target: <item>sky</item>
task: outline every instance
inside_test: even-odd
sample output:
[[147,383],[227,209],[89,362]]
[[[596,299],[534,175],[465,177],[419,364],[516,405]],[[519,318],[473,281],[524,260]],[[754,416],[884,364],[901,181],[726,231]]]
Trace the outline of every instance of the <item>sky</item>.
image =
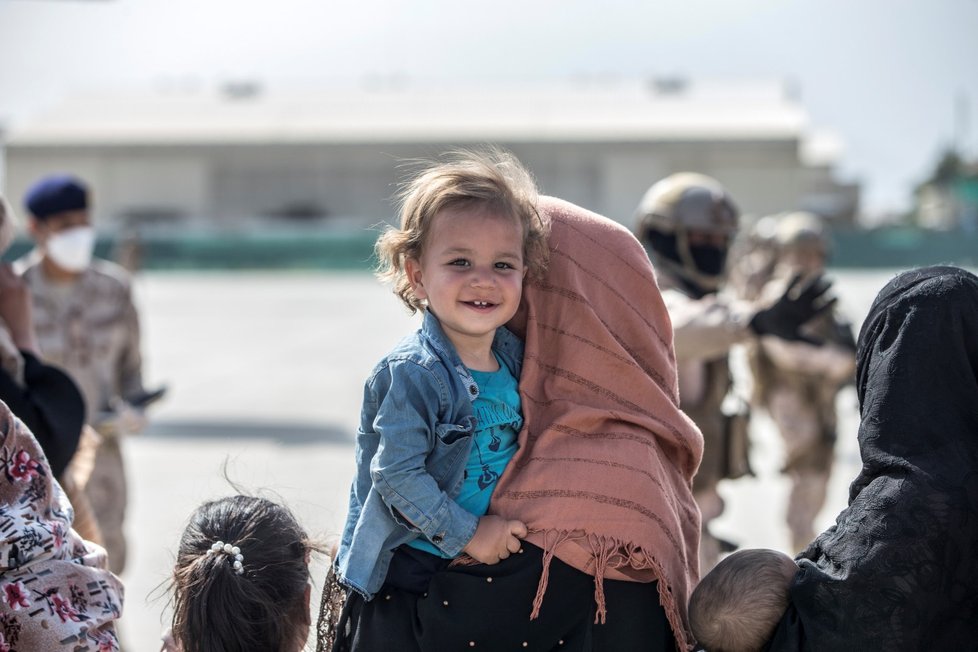
[[151,84],[207,87],[231,80],[256,80],[269,88],[354,83],[369,76],[470,83],[515,81],[522,83],[591,75],[626,78],[674,76],[735,80],[778,79],[790,85],[810,115],[814,127],[836,131],[846,144],[838,171],[841,180],[862,182],[864,207],[868,214],[909,209],[913,185],[927,176],[942,150],[953,143],[969,156],[978,157],[978,0],[495,0],[491,3],[469,3],[462,0],[276,0],[264,3],[235,0],[0,0],[0,123],[13,124],[77,91]]

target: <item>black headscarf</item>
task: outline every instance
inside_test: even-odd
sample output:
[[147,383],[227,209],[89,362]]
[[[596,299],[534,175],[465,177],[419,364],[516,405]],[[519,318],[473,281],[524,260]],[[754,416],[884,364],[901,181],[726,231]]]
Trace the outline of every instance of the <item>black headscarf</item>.
[[978,277],[954,267],[931,267],[899,274],[880,291],[860,332],[857,357],[857,386],[861,419],[858,436],[863,468],[850,487],[849,506],[837,517],[836,524],[818,537],[798,558],[800,570],[790,589],[792,604],[771,641],[770,650],[900,650],[975,649],[978,639]]

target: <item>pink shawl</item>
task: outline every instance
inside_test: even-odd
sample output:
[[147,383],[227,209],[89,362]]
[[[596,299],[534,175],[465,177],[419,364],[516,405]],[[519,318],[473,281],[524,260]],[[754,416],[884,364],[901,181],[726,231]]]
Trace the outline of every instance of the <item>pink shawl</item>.
[[532,618],[537,614],[546,590],[549,561],[554,556],[594,577],[598,619],[604,621],[603,578],[658,583],[660,599],[681,650],[692,646],[685,612],[689,594],[698,579],[699,512],[691,494],[691,479],[702,457],[703,439],[695,425],[678,407],[678,387],[671,324],[646,252],[634,237],[619,224],[561,200],[545,197],[540,200],[540,211],[551,223],[549,268],[544,280],[527,282],[520,312],[510,326],[525,338],[526,349],[520,387],[525,425],[519,437],[520,449],[497,486],[490,512],[524,521],[531,532],[527,540],[545,550],[544,567]]

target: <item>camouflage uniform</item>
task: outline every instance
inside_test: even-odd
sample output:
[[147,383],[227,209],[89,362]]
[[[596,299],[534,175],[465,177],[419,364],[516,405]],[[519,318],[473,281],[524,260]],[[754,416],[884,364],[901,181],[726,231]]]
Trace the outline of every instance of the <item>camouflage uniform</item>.
[[704,439],[703,459],[693,481],[693,493],[701,510],[704,527],[700,550],[701,572],[707,572],[716,562],[720,552],[719,543],[706,529],[709,522],[723,514],[723,503],[717,489],[720,480],[737,474],[731,473],[727,436],[728,418],[721,407],[733,387],[728,358],[731,347],[754,336],[747,325],[753,312],[750,307],[721,294],[714,294],[697,299],[682,293],[668,273],[659,273],[658,279],[665,303],[673,324],[681,407],[700,429]]
[[56,284],[47,282],[38,256],[33,255],[22,274],[33,295],[34,320],[40,352],[46,360],[65,369],[77,383],[84,395],[89,422],[102,438],[86,489],[101,530],[113,572],[120,573],[125,566],[126,544],[122,529],[127,499],[126,483],[120,439],[130,427],[120,415],[127,413],[126,398],[143,394],[138,316],[132,300],[129,276],[122,268],[106,261],[96,260],[71,284]]
[[[833,460],[837,418],[835,405],[837,394],[844,385],[852,380],[855,368],[855,346],[851,325],[834,310],[823,314],[805,325],[803,333],[822,342],[819,346],[803,342],[790,342],[774,337],[761,337],[749,350],[749,359],[754,379],[754,404],[766,408],[784,440],[786,458],[783,471],[792,481],[786,513],[794,551],[802,550],[815,538],[814,520],[824,505]],[[762,294],[777,296],[796,273],[820,273],[827,253],[825,235],[818,218],[810,214],[791,214],[782,217],[778,232],[780,262]]]
[[743,300],[756,301],[761,299],[765,287],[771,279],[777,266],[778,250],[776,239],[777,216],[766,216],[754,221],[749,227],[738,235],[731,247],[727,282],[726,287]]
[[749,474],[746,409],[726,416],[723,405],[734,398],[730,393],[732,382],[727,358],[731,347],[761,335],[775,335],[786,340],[798,340],[801,327],[818,313],[830,284],[818,276],[794,282],[769,304],[742,302],[720,290],[727,278],[726,260],[737,231],[739,213],[727,191],[715,179],[695,173],[675,173],[649,188],[637,208],[635,234],[650,252],[673,327],[681,407],[704,433],[704,456],[693,482],[693,492],[702,514],[700,553],[701,574],[709,571],[719,558],[721,542],[709,531],[709,523],[723,512],[723,502],[717,491],[719,480]]
[[718,292],[723,276],[723,261],[714,261],[713,269],[702,269],[695,261],[695,246],[691,244],[692,231],[714,234],[724,243],[715,250],[724,255],[730,239],[736,231],[737,211],[728,195],[715,180],[697,174],[680,174],[668,177],[651,187],[638,208],[636,234],[652,252],[659,286],[672,321],[680,394],[680,406],[701,430],[704,438],[704,456],[693,481],[693,493],[702,514],[702,529],[699,553],[701,572],[705,573],[717,562],[721,543],[709,532],[709,523],[723,512],[723,502],[717,491],[718,482],[729,475],[726,434],[727,421],[721,407],[731,388],[732,382],[728,364],[728,354],[732,346],[750,337],[749,320],[753,312]]

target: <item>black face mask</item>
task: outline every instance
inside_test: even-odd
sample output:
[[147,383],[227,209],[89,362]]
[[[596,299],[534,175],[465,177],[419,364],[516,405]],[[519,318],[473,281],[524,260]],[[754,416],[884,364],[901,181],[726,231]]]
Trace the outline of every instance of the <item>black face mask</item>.
[[645,241],[657,255],[661,256],[678,264],[683,264],[678,253],[676,236],[673,234],[665,234],[655,230],[650,229],[646,233]]
[[[649,229],[644,235],[644,243],[651,248],[657,257],[671,262],[679,269],[676,279],[690,297],[700,298],[711,292],[716,292],[716,287],[702,288],[690,274],[691,270],[687,269],[684,259],[679,252],[676,234],[664,234],[655,230]],[[690,247],[690,253],[697,272],[704,275],[719,276],[724,272],[727,251],[713,246]]]
[[[718,276],[724,272],[727,254],[727,248],[720,248],[710,245],[689,246],[689,253],[698,272],[710,276]],[[650,229],[646,234],[646,241],[657,254],[681,265],[683,264],[683,259],[679,253],[677,239],[674,234],[664,234]]]
[[711,276],[720,276],[724,271],[727,254],[727,250],[710,245],[689,246],[693,261],[698,271],[703,274]]

